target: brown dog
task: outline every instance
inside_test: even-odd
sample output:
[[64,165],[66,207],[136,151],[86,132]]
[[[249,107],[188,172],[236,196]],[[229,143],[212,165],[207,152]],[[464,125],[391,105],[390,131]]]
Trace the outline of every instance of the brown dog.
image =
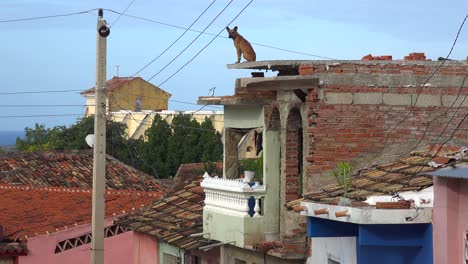
[[229,34],[229,38],[232,38],[234,42],[234,45],[237,51],[237,62],[235,63],[239,63],[241,59],[241,55],[242,53],[245,60],[250,61],[255,61],[256,59],[256,55],[254,50],[249,42],[242,36],[237,32],[238,27],[236,25],[232,30],[228,27],[226,27],[226,31],[227,30]]

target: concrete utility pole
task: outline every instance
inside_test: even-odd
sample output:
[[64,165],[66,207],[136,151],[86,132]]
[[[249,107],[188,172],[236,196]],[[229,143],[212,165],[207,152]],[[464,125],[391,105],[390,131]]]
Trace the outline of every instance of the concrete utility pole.
[[92,232],[91,255],[91,264],[104,264],[104,235],[105,201],[104,192],[105,194],[105,178],[106,156],[106,46],[106,38],[109,34],[110,30],[103,18],[103,10],[99,9],[97,25],[97,46],[96,69],[95,103],[96,107],[94,129],[94,149],[93,172],[92,217]]

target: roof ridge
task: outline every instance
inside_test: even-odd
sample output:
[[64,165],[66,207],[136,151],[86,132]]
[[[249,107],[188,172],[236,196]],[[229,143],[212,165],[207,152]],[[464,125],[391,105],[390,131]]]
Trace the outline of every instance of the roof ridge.
[[[86,189],[75,187],[60,187],[40,186],[24,185],[20,184],[16,185],[17,184],[12,184],[0,183],[0,189],[11,189],[24,190],[45,191],[54,192],[83,193],[91,193],[93,189]],[[157,197],[162,195],[164,192],[150,191],[140,191],[128,189],[126,190],[119,190],[105,189],[106,194],[110,194],[127,195],[131,196],[135,195],[140,196],[148,196],[152,197],[153,196]]]

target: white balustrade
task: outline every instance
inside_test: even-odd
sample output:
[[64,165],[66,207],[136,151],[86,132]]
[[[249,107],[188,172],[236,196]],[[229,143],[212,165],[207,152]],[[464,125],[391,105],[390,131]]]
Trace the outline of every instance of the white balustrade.
[[205,192],[205,203],[204,210],[208,210],[217,213],[241,217],[250,217],[249,212],[249,199],[254,196],[255,204],[253,209],[254,213],[253,217],[261,217],[260,199],[265,195],[266,190],[264,185],[257,185],[251,186],[248,184],[243,182],[243,179],[227,179],[216,177],[210,177],[206,172],[203,180],[201,183],[201,187],[203,187]]

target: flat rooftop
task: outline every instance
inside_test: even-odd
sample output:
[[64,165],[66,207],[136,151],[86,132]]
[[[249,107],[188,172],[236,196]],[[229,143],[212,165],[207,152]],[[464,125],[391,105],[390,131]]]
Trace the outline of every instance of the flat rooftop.
[[[426,65],[430,66],[434,65],[439,65],[443,61],[417,60],[267,60],[263,61],[245,62],[233,64],[227,64],[227,69],[239,69],[262,70],[267,70],[278,71],[296,68],[301,65],[314,64],[312,65],[324,64],[328,65],[347,64],[375,65],[386,65],[390,64],[409,65]],[[466,60],[461,61],[455,60],[449,60],[444,62],[444,65],[449,66],[453,66],[468,65],[468,61]]]

